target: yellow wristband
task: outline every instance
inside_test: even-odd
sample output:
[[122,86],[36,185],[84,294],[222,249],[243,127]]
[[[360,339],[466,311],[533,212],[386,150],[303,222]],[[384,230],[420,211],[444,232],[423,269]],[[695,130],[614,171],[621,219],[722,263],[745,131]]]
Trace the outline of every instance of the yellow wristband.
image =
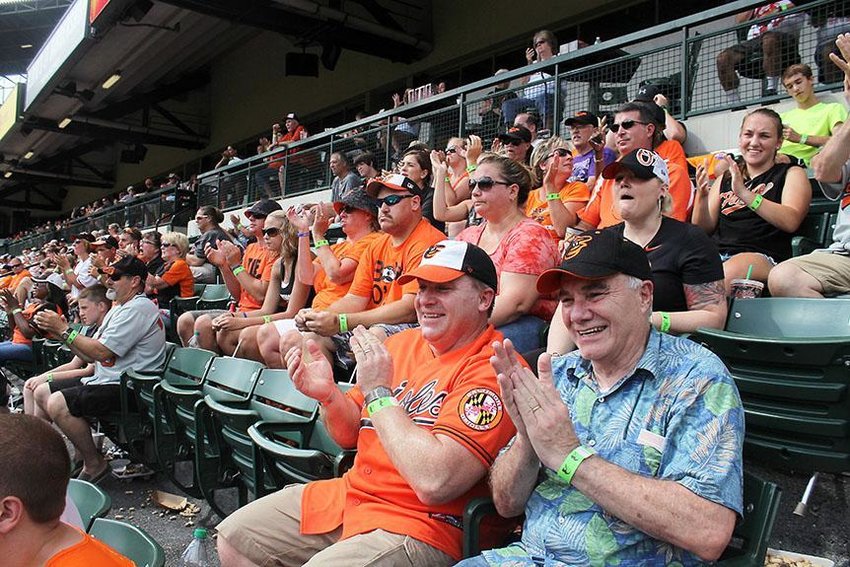
[[52,372],[46,374],[46,382],[49,383],[53,382],[54,380],[54,376]]
[[378,398],[368,404],[367,409],[367,413],[371,418],[376,413],[381,410],[387,407],[395,406],[399,405],[397,400],[394,397],[386,396],[384,397]]
[[477,167],[477,165],[473,165],[468,165],[466,169],[466,171],[471,173],[472,172],[476,171]]
[[329,246],[329,242],[326,240],[319,240],[314,243],[314,248],[319,248],[323,246]]
[[20,308],[16,308],[12,310],[12,315],[19,314],[17,313],[22,313],[22,309]]
[[546,197],[547,201],[560,200],[560,194],[558,193],[548,193]]
[[670,313],[661,311],[660,314],[661,320],[659,328],[659,331],[663,333],[667,333],[671,326]]
[[263,319],[263,323],[266,324],[271,323],[272,320],[270,315],[265,315],[261,318]]
[[347,315],[345,314],[339,314],[338,317],[339,325],[339,329],[340,333],[344,333],[348,332],[348,328]]
[[242,265],[239,266],[232,270],[233,275],[236,276],[245,271],[245,270],[244,266],[240,266]]
[[568,454],[561,466],[557,471],[557,475],[569,486],[575,473],[582,462],[596,453],[594,449],[580,445]]
[[69,275],[74,273],[74,270],[71,268],[67,268],[64,273]]

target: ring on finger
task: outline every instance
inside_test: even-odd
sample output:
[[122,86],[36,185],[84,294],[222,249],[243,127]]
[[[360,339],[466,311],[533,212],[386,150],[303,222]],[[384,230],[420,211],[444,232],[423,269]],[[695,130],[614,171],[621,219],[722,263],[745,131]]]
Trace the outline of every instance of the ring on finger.
[[536,404],[530,408],[530,411],[533,413],[537,411],[541,408],[540,404]]

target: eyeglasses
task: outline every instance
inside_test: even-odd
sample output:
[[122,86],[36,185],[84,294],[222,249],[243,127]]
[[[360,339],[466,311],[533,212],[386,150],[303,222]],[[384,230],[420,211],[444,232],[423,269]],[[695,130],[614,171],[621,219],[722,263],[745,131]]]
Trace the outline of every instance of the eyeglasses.
[[118,272],[113,272],[108,275],[108,279],[112,281],[117,281],[121,279],[122,277],[129,276],[129,274],[122,273]]
[[500,181],[494,180],[489,177],[482,177],[478,179],[469,179],[469,185],[470,189],[475,189],[477,186],[481,191],[486,191],[490,189],[495,185],[503,185],[508,186],[511,184],[505,181]]
[[402,200],[413,197],[415,195],[409,194],[401,195],[393,194],[383,198],[379,198],[375,200],[379,208],[385,204],[390,207],[395,205],[401,202]]
[[350,214],[358,210],[357,208],[350,205],[344,205],[341,212],[348,214]]
[[454,154],[458,152],[457,148],[453,146],[450,146],[445,149],[445,154],[448,155]]
[[640,121],[632,120],[625,120],[620,123],[615,123],[610,126],[610,130],[614,133],[617,133],[621,127],[626,130],[630,130],[632,128],[637,124],[647,125],[649,123]]
[[569,156],[572,157],[568,149],[564,148],[557,148],[546,156],[546,160],[550,159],[556,155],[562,158]]
[[268,228],[264,228],[262,231],[263,235],[271,238],[276,237],[281,233],[280,229],[276,227],[270,227]]
[[514,146],[518,146],[525,142],[521,141],[523,140],[513,139],[508,139],[504,141],[504,144]]
[[162,248],[177,247],[177,245],[173,243],[162,243],[160,247]]
[[195,221],[199,221],[205,218],[207,218],[210,216],[208,215],[198,215],[195,217]]
[[547,40],[542,40],[542,39],[535,42],[534,43],[534,47],[548,43],[545,41]]

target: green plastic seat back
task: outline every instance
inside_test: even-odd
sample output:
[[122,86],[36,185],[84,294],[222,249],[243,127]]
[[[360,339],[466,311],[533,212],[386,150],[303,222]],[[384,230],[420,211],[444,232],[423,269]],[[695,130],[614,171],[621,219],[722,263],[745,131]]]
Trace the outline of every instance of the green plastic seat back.
[[162,380],[171,385],[179,387],[190,386],[195,386],[201,383],[211,360],[217,356],[214,352],[196,348],[186,347],[176,347],[167,359],[166,366],[161,376],[141,376],[133,379],[133,387],[137,395],[137,401],[145,409],[153,422],[153,387]]
[[193,295],[198,297],[201,296],[207,284],[197,283],[195,283],[193,287]]
[[759,566],[763,565],[775,519],[777,514],[781,495],[781,490],[776,484],[765,481],[750,473],[745,470],[743,480],[743,520],[736,525],[732,538],[717,565],[748,565]]
[[261,419],[265,421],[292,422],[310,422],[316,419],[318,411],[318,405],[317,401],[302,394],[295,387],[287,371],[280,369],[264,369],[260,375],[252,397],[251,407],[259,414]]
[[220,403],[235,403],[246,402],[251,395],[258,379],[260,372],[264,367],[262,363],[245,359],[229,357],[217,357],[212,360],[204,381],[203,394]]
[[230,293],[225,284],[208,284],[204,289],[202,294],[198,300],[196,309],[200,310],[217,309],[225,309],[231,297]]
[[79,513],[86,531],[89,531],[95,518],[102,518],[108,513],[111,507],[111,496],[97,486],[89,482],[77,479],[70,479],[67,491],[70,498]]
[[734,300],[730,308],[725,331],[761,337],[850,337],[850,299],[831,299],[827,301],[809,298],[765,298]]
[[165,563],[165,556],[163,548],[149,535],[142,529],[130,524],[105,518],[96,518],[89,533],[97,539],[103,542],[135,563],[137,567],[162,567]]

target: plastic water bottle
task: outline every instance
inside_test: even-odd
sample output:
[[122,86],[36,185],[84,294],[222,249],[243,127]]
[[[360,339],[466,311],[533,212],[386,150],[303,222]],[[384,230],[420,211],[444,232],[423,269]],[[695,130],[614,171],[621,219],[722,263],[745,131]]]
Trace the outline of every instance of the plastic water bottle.
[[199,332],[195,331],[193,335],[187,343],[187,347],[195,348],[199,348]]
[[208,547],[207,530],[204,528],[196,528],[193,533],[193,539],[181,556],[179,567],[211,567],[210,554]]

